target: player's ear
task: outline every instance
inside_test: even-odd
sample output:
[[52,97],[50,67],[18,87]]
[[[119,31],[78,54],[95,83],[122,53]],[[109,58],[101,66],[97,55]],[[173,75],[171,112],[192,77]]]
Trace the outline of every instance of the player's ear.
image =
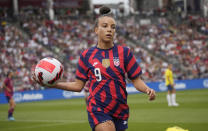
[[98,27],[96,27],[95,26],[94,31],[98,36]]

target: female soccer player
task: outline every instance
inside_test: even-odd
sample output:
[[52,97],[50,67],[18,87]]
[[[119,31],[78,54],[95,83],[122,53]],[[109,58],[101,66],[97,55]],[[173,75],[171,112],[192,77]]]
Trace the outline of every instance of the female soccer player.
[[172,69],[172,64],[169,64],[168,67],[165,72],[165,82],[168,89],[167,97],[168,105],[169,106],[179,106],[179,105],[176,101],[176,91],[174,87],[174,81]]
[[13,91],[14,93],[12,78],[13,74],[12,72],[8,72],[7,77],[4,81],[2,87],[4,89],[4,93],[8,101],[9,105],[8,115],[8,119],[9,121],[13,121],[15,120],[13,116],[14,109],[16,105],[14,100],[13,97]]
[[90,94],[87,100],[87,105],[88,119],[92,130],[99,131],[123,131],[128,128],[127,123],[129,115],[129,108],[127,104],[127,96],[125,76],[126,73],[133,83],[136,89],[140,91],[148,94],[150,100],[155,100],[155,91],[147,86],[140,78],[141,73],[141,69],[137,63],[135,58],[129,48],[119,45],[115,44],[113,40],[116,29],[116,23],[111,12],[110,8],[106,7],[101,7],[100,12],[101,16],[97,19],[94,30],[98,38],[98,42],[96,46],[83,51],[80,57],[76,74],[76,78],[74,82],[59,82],[53,87],[65,90],[74,91],[80,92],[84,86],[85,82],[89,80],[90,84],[89,90]]

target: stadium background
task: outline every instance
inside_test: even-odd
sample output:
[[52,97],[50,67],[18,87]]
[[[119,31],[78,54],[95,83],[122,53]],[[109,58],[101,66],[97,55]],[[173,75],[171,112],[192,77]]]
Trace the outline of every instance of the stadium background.
[[[96,37],[93,31],[94,21],[97,16],[97,9],[105,3],[112,8],[117,20],[117,33],[115,43],[119,43],[130,47],[134,53],[143,71],[143,79],[150,84],[156,82],[162,83],[164,80],[163,73],[169,62],[174,65],[174,76],[176,80],[181,81],[191,82],[194,87],[187,86],[180,91],[178,96],[180,107],[176,108],[168,108],[165,99],[165,93],[158,93],[158,99],[151,104],[142,98],[142,94],[130,95],[128,102],[133,109],[129,125],[131,130],[165,130],[168,126],[179,125],[190,130],[203,131],[207,129],[208,119],[207,106],[208,89],[203,89],[186,91],[185,89],[202,88],[207,88],[208,68],[208,0],[122,0],[101,1],[92,0],[0,0],[0,19],[1,23],[0,28],[0,85],[4,79],[7,72],[11,70],[15,72],[14,84],[16,93],[22,93],[29,92],[34,95],[25,97],[29,99],[38,98],[33,93],[37,91],[45,91],[50,95],[51,90],[33,83],[31,79],[31,68],[41,59],[48,56],[58,58],[65,66],[64,79],[69,81],[73,81],[77,62],[80,52],[96,43]],[[26,130],[31,127],[35,129],[49,130],[53,124],[59,128],[63,125],[62,130],[72,129],[81,130],[90,129],[87,123],[84,100],[80,99],[63,100],[26,103],[18,103],[15,113],[15,117],[17,121],[11,124],[6,121],[7,104],[0,104],[0,129],[5,130]],[[167,90],[159,90],[159,86],[155,86],[156,90],[161,91]],[[149,123],[153,125],[153,128],[148,127]],[[2,89],[1,91],[1,101],[3,98]],[[78,128],[81,124],[85,128]],[[65,114],[69,114],[67,118]],[[40,117],[46,115],[45,117]]]

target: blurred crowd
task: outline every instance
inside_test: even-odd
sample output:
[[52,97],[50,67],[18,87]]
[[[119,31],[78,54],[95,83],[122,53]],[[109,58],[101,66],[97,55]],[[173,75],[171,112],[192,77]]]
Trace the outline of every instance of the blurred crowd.
[[[156,24],[144,24],[142,25],[135,21],[135,19],[131,19],[125,22],[130,24],[123,24],[122,28],[122,32],[129,38],[135,41],[135,42],[142,43],[149,51],[154,52],[160,55],[165,57],[173,62],[176,61],[184,70],[188,74],[183,74],[183,76],[178,76],[184,79],[203,78],[208,76],[208,35],[200,32],[198,32],[197,28],[194,28],[191,24],[192,21],[187,21],[190,23],[179,23],[181,24],[172,23],[165,19]],[[203,22],[208,22],[207,20]]]
[[[2,82],[7,71],[12,70],[15,72],[15,84],[16,90],[32,90],[45,89],[32,82],[31,76],[31,68],[41,59],[45,57],[54,57],[60,60],[64,66],[64,79],[72,82],[75,78],[76,64],[77,64],[81,51],[89,47],[96,45],[96,36],[93,32],[94,24],[94,19],[85,17],[78,17],[77,11],[73,13],[68,11],[58,12],[58,17],[54,20],[49,20],[45,11],[41,9],[35,10],[25,10],[21,9],[19,17],[19,26],[12,25],[3,21],[1,22],[0,42],[1,50],[0,59],[0,82]],[[169,21],[164,21],[158,24],[147,24],[141,25],[133,18],[126,21],[118,21],[118,27],[123,33],[123,35],[119,34],[116,35],[115,43],[125,45],[132,49],[135,55],[137,60],[141,67],[143,72],[142,78],[146,81],[164,81],[163,73],[168,63],[159,57],[155,57],[154,53],[150,53],[149,51],[156,52],[168,58],[175,58],[182,67],[186,67],[184,70],[174,69],[175,77],[178,79],[187,79],[208,77],[208,45],[207,36],[198,32],[194,29],[185,24],[176,25],[168,22]],[[148,48],[149,52],[143,48],[138,44],[131,44],[126,38],[132,39],[135,43],[139,42],[143,43]],[[184,75],[184,72],[190,72],[189,75]]]
[[0,81],[2,82],[5,78],[6,75],[8,71],[11,71],[15,73],[15,77],[14,82],[17,87],[19,87],[18,90],[28,90],[36,88],[36,87],[32,81],[30,75],[31,77],[31,70],[32,66],[36,64],[40,59],[41,58],[49,56],[53,56],[53,53],[45,49],[39,44],[37,44],[34,40],[26,39],[23,36],[22,32],[20,32],[18,28],[14,26],[7,24],[4,26],[4,30],[3,34],[1,31],[1,35],[0,46],[1,46],[0,51],[1,52],[0,59]]

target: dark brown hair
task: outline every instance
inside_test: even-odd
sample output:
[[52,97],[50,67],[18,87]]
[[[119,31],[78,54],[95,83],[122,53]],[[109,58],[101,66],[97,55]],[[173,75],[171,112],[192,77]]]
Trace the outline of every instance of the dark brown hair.
[[6,75],[8,78],[9,76],[9,75],[13,72],[9,71],[8,71]]
[[95,27],[99,26],[98,25],[99,18],[106,16],[114,18],[114,16],[110,8],[106,6],[101,6],[103,7],[100,7],[99,11],[99,15],[95,22]]

